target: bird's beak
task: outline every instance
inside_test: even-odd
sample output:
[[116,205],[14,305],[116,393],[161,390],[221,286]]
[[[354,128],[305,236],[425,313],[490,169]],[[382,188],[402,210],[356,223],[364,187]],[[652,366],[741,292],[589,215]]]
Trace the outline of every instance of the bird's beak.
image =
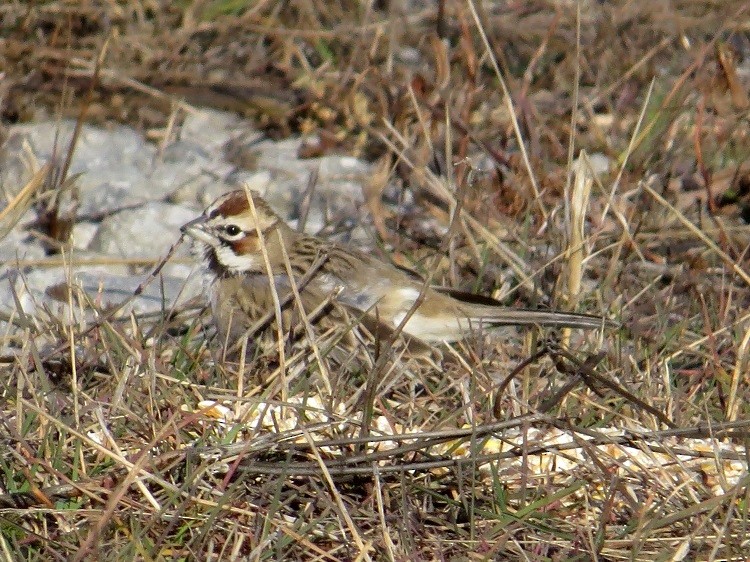
[[191,221],[183,225],[180,229],[182,233],[202,242],[212,245],[215,245],[216,241],[206,230],[206,217],[202,215]]
[[192,235],[192,231],[200,229],[202,230],[202,226],[205,222],[205,216],[200,216],[195,219],[185,224],[180,228],[181,232],[185,234]]

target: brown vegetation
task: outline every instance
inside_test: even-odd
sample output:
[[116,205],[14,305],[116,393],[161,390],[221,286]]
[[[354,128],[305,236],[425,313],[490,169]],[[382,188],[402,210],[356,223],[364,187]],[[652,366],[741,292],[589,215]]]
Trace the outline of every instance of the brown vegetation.
[[[256,358],[246,378],[234,366],[214,363],[203,333],[207,318],[187,309],[153,319],[102,311],[94,324],[68,326],[64,319],[10,318],[17,330],[2,341],[20,351],[0,367],[0,469],[0,552],[29,559],[571,560],[741,559],[747,553],[747,443],[750,276],[747,265],[750,206],[750,31],[746,1],[600,2],[551,0],[523,2],[269,1],[245,2],[54,2],[0,5],[0,114],[5,123],[65,115],[99,123],[124,122],[165,143],[193,104],[239,111],[272,136],[308,135],[303,155],[348,153],[373,161],[379,171],[363,189],[379,236],[394,247],[395,260],[420,270],[438,263],[438,282],[497,295],[510,305],[572,307],[618,319],[624,328],[605,334],[567,334],[549,347],[533,332],[521,338],[487,338],[444,352],[442,364],[419,378],[392,374],[375,392],[371,376],[332,385],[321,399],[309,377],[280,381],[275,357]],[[29,194],[67,185],[64,170],[55,177],[41,175],[0,214],[3,220],[34,204],[49,238],[64,244],[70,216]],[[581,150],[612,168],[596,177],[573,162]],[[407,214],[383,193],[393,188],[416,201]],[[41,334],[50,345],[40,350],[33,344]],[[448,242],[433,229],[449,228]],[[573,242],[583,227],[583,249]]]

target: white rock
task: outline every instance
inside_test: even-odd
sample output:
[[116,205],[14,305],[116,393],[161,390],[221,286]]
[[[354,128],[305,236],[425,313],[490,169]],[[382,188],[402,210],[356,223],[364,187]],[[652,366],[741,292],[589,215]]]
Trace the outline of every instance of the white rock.
[[[121,268],[98,267],[74,268],[72,278],[69,270],[61,267],[35,270],[0,282],[0,310],[13,311],[16,307],[10,284],[14,287],[23,311],[27,314],[36,314],[41,310],[49,311],[53,316],[64,323],[74,323],[94,311],[87,305],[93,302],[97,308],[109,308],[131,300],[123,313],[130,311],[141,313],[156,312],[174,307],[178,302],[183,303],[202,292],[202,280],[196,275],[188,279],[163,275],[147,284],[141,294],[133,298],[136,289],[148,279],[149,273],[136,275],[125,273]],[[72,291],[74,305],[72,310],[68,305],[68,290]],[[81,298],[83,290],[87,298]]]
[[81,221],[76,223],[73,227],[71,236],[71,240],[73,248],[79,250],[84,250],[88,248],[95,235],[99,228],[99,224],[92,222]]
[[[106,169],[115,163],[136,159],[141,160],[146,153],[153,153],[154,148],[146,143],[142,136],[129,127],[118,125],[107,129],[83,124],[77,140],[71,163],[69,174]],[[55,156],[61,163],[66,156],[69,144],[75,128],[75,120],[66,120],[16,125],[9,129],[9,141],[11,147],[17,147],[25,140],[42,164]]]
[[[196,211],[179,206],[158,202],[150,202],[138,208],[119,212],[105,219],[101,224],[89,247],[90,250],[109,255],[125,258],[141,258],[158,259],[166,254],[171,245],[176,242],[180,234],[179,227],[196,217]],[[182,255],[186,255],[188,250],[183,250]]]
[[44,258],[46,253],[41,243],[21,230],[18,225],[14,229],[10,231],[4,239],[0,240],[0,263],[10,265],[17,262],[27,260],[35,260]]
[[208,152],[216,153],[229,141],[241,135],[258,137],[262,134],[254,130],[247,121],[241,120],[236,114],[208,109],[201,109],[197,111],[188,113],[183,122],[180,136],[183,140],[196,143],[204,147]]

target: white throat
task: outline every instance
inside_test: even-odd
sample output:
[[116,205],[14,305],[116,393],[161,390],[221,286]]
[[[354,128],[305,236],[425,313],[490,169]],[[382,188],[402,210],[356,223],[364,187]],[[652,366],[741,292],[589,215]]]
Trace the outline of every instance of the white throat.
[[229,271],[235,273],[263,271],[262,256],[254,255],[238,255],[230,248],[226,246],[220,246],[214,248],[218,262]]

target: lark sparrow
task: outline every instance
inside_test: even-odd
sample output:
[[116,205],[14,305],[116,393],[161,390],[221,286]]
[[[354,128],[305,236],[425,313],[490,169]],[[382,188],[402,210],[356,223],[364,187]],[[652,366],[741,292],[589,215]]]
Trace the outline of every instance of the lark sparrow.
[[576,328],[599,328],[607,324],[601,317],[563,312],[506,308],[492,299],[437,287],[428,287],[417,277],[361,251],[331,241],[292,230],[258,194],[238,190],[219,197],[200,217],[183,226],[182,231],[196,240],[209,276],[213,315],[221,336],[231,344],[260,322],[259,328],[276,325],[274,310],[280,305],[284,333],[303,333],[299,304],[308,318],[307,327],[329,332],[337,326],[364,326],[367,332],[381,338],[400,328],[405,335],[428,344],[457,341],[478,328],[517,325],[566,326]]

